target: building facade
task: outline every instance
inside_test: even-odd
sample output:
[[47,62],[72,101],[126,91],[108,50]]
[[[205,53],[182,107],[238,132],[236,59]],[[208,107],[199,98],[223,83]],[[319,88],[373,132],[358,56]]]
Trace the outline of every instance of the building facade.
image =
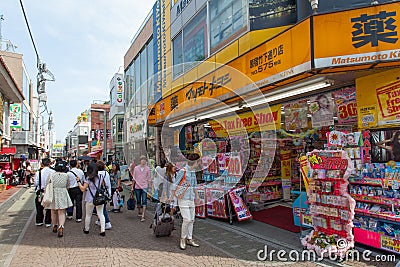
[[110,152],[113,156],[113,160],[120,162],[124,160],[123,155],[123,135],[124,113],[124,79],[123,74],[116,73],[110,82],[110,108],[109,119],[111,122],[111,137],[112,141],[111,145]]

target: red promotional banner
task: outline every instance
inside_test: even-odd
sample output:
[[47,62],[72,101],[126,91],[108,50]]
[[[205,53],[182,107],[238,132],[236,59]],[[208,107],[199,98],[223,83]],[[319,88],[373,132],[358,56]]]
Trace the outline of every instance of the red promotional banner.
[[209,188],[207,189],[206,190],[207,212],[207,216],[211,217],[227,219],[225,200],[224,193],[226,192],[222,189],[213,189]]
[[198,204],[196,205],[195,210],[195,216],[201,218],[206,218],[206,214],[205,197],[205,190],[202,188],[198,188],[197,190],[199,197],[200,200]]
[[228,171],[228,175],[235,176],[242,176],[243,172],[242,171],[242,166],[241,159],[240,155],[234,155],[236,156],[231,156],[229,160]]
[[339,124],[352,124],[356,123],[358,119],[357,114],[356,90],[356,88],[354,87],[350,87],[348,88],[344,88],[334,93],[334,97],[337,109],[338,116],[338,120]]
[[250,212],[245,204],[243,200],[238,194],[239,191],[244,189],[243,188],[239,188],[229,192],[229,196],[238,219],[238,221],[249,220],[247,219],[252,219],[252,216]]

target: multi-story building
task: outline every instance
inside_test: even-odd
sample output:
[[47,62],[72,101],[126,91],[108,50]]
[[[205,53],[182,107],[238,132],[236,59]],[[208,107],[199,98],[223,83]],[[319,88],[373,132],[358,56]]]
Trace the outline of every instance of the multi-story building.
[[111,122],[111,142],[112,140],[111,149],[111,154],[113,154],[113,160],[118,161],[123,161],[123,137],[124,111],[124,81],[123,74],[119,73],[116,73],[110,82],[110,108],[109,119]]
[[88,145],[89,135],[90,129],[90,125],[87,111],[83,111],[81,115],[77,117],[77,120],[73,128],[67,135],[65,140],[66,144],[66,156],[70,158],[77,158],[88,153],[89,146]]
[[[3,63],[9,71],[24,98],[23,100],[13,101],[9,105],[9,111],[8,116],[11,116],[11,120],[7,127],[11,127],[11,145],[16,146],[16,157],[23,155],[31,159],[37,159],[39,156],[39,149],[41,146],[38,133],[40,128],[39,105],[38,98],[32,84],[28,73],[23,62],[23,58],[21,54],[4,51],[0,51],[0,55]],[[7,128],[6,133],[10,132]]]

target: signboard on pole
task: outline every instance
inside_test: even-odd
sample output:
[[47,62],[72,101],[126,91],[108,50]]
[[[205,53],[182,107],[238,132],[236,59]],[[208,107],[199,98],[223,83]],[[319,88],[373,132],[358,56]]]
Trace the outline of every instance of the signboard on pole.
[[21,120],[22,115],[21,108],[21,104],[19,103],[15,104],[10,104],[10,113],[9,117],[10,123],[10,128],[20,128],[22,127]]

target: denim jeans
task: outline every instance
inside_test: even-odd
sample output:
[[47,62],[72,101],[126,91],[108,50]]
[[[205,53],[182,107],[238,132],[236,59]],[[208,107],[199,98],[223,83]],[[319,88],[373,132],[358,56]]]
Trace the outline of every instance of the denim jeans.
[[147,205],[147,189],[134,189],[134,191],[137,203],[138,208],[142,207],[146,207]]

